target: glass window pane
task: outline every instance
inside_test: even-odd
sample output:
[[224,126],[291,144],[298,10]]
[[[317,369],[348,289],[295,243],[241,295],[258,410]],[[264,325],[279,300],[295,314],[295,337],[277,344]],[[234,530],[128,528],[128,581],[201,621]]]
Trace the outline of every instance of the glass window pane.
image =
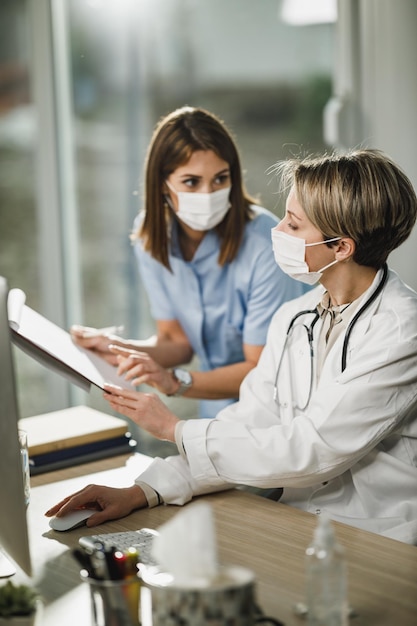
[[[235,136],[240,150],[249,192],[261,199],[262,205],[280,214],[275,181],[267,171],[277,160],[302,151],[314,152],[322,149],[322,109],[330,96],[333,52],[333,23],[296,27],[281,21],[280,3],[275,0],[212,0],[205,2],[194,0],[66,0],[73,124],[75,160],[75,195],[78,214],[80,251],[82,319],[70,321],[97,326],[124,324],[127,336],[144,337],[154,332],[145,294],[139,280],[128,235],[141,204],[143,160],[153,129],[159,118],[175,108],[187,104],[205,107],[223,118]],[[33,308],[39,307],[39,258],[34,190],[34,119],[29,86],[27,21],[28,13],[26,0],[11,0],[1,3],[0,72],[0,168],[1,231],[0,268],[12,284],[24,289]],[[29,380],[22,388],[24,415],[51,409],[46,393],[39,393],[35,411],[32,389],[39,388],[43,373],[37,363],[26,363]],[[87,400],[100,408],[100,393]],[[192,411],[193,402],[185,400],[186,411]],[[57,129],[59,142],[66,139]]]
[[[38,226],[36,216],[35,185],[35,113],[31,96],[30,71],[30,42],[27,3],[23,0],[5,0],[0,5],[0,274],[6,277],[10,288],[19,287],[25,291],[34,308],[39,306]],[[30,415],[44,411],[47,406],[45,390],[45,372],[32,359],[15,349],[16,362],[19,373],[19,403],[22,416]]]

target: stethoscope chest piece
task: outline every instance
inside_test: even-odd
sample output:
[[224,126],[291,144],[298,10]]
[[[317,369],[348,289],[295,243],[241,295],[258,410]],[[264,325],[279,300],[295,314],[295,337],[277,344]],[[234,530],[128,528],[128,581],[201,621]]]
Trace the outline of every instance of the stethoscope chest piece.
[[[285,365],[289,373],[286,395],[299,398],[306,397],[305,401],[299,404],[292,403],[294,408],[303,411],[309,405],[314,383],[314,327],[320,317],[317,307],[316,309],[300,311],[293,317],[288,327],[284,344],[278,364],[274,384],[274,400],[283,410],[289,407],[289,401],[284,397],[280,399],[278,389],[278,382],[280,374],[284,366],[284,357],[286,361]],[[287,350],[290,340],[292,350]],[[301,385],[301,389],[297,388]]]
[[[306,401],[293,407],[303,412],[309,404],[314,386],[315,367],[314,350],[314,328],[320,318],[319,312],[317,308],[302,310],[295,315],[289,323],[282,351],[277,367],[274,383],[274,401],[283,408],[287,408],[289,403],[285,398],[279,399],[278,385],[280,374],[283,368],[284,353],[288,352],[288,366],[290,370],[288,377],[289,384],[293,387],[303,383],[306,389]],[[386,263],[383,267],[382,275],[377,286],[352,318],[346,330],[343,342],[341,361],[341,373],[343,373],[346,367],[350,336],[354,328],[361,316],[382,291],[388,279],[388,267]],[[299,332],[308,337],[302,348],[297,346],[298,340],[294,335]],[[307,349],[309,353],[309,372],[305,375],[300,364],[308,362],[305,355]],[[289,341],[293,334],[296,340],[292,345],[293,349],[288,351]],[[302,393],[297,393],[296,397],[305,397]],[[290,363],[291,356],[295,359],[295,363]]]

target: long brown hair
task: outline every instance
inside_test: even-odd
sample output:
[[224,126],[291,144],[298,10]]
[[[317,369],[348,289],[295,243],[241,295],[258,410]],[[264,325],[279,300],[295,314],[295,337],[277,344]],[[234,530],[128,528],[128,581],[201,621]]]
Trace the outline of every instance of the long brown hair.
[[175,169],[188,162],[194,152],[201,150],[211,150],[220,158],[227,162],[230,168],[231,186],[230,200],[231,206],[224,219],[216,228],[221,243],[218,261],[220,265],[233,261],[238,252],[246,224],[253,216],[249,205],[258,203],[246,191],[243,182],[239,153],[231,134],[221,119],[206,110],[187,106],[176,110],[160,120],[155,129],[149,146],[145,164],[145,186],[144,203],[145,217],[139,230],[132,234],[132,240],[141,239],[145,250],[166,267],[170,269],[168,249],[171,220],[176,219],[173,211],[167,207],[163,189],[165,181]]

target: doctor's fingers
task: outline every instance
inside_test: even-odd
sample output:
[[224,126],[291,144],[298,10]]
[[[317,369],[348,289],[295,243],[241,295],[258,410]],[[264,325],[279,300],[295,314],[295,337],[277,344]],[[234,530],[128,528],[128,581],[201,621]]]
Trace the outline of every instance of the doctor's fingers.
[[[131,419],[141,427],[157,438],[171,441],[175,440],[174,432],[178,418],[172,413],[158,396],[152,393],[130,392],[122,389],[123,393],[104,393],[104,399],[107,400],[113,409]],[[110,387],[106,384],[105,388]]]
[[108,520],[121,518],[128,514],[134,509],[144,505],[138,496],[139,492],[137,486],[123,488],[118,488],[91,484],[73,496],[68,504],[76,508],[82,506],[98,510],[86,522],[87,527],[94,526]]
[[135,420],[140,426],[146,415],[154,409],[155,399],[158,396],[141,392],[134,392],[135,396],[130,396],[126,394],[106,393],[105,391],[104,399],[108,401],[112,407],[119,412]]
[[[101,509],[86,520],[86,525],[89,527],[95,526],[109,520],[118,519],[126,516],[136,509],[146,507],[147,501],[143,492],[137,485],[130,488],[118,488],[104,487],[101,489],[105,490],[100,498]],[[133,495],[133,491],[137,492],[142,494],[142,498],[138,502],[137,494]]]
[[93,485],[89,485],[80,490],[69,495],[49,509],[45,514],[47,516],[57,515],[59,517],[78,508],[95,508],[94,504],[95,500],[94,496],[91,492]]
[[140,410],[143,406],[145,410],[149,409],[152,402],[152,394],[147,394],[137,391],[132,391],[109,384],[104,384],[104,399],[108,401],[112,406],[116,406],[127,409],[136,409]]
[[61,516],[61,509],[68,503],[72,496],[69,496],[54,505],[49,509],[45,512],[45,516],[49,517],[57,514]]
[[94,526],[107,520],[114,519],[127,515],[135,508],[139,508],[144,505],[140,500],[137,493],[133,493],[133,488],[116,488],[91,484],[64,500],[58,512],[58,516],[63,516],[71,511],[82,508],[96,509],[97,511],[87,520],[87,526]]

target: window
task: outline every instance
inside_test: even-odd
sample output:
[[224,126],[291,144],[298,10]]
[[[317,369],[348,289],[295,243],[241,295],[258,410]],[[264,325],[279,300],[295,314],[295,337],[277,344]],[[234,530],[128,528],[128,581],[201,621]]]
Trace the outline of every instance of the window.
[[[124,324],[127,336],[144,337],[153,331],[145,294],[141,288],[128,236],[135,216],[140,207],[143,159],[154,125],[161,116],[183,104],[203,106],[223,118],[236,137],[245,170],[248,191],[262,200],[262,205],[280,214],[275,182],[266,173],[271,164],[293,152],[322,150],[322,110],[331,93],[333,24],[296,27],[281,22],[277,0],[212,0],[203,3],[190,0],[70,0],[36,2],[36,14],[27,0],[10,0],[1,2],[0,73],[0,240],[0,273],[27,292],[27,303],[60,324],[81,323],[97,326]],[[21,411],[24,416],[61,408],[72,401],[75,396],[52,393],[57,384],[55,375],[46,372],[23,355],[19,355]],[[34,103],[46,107],[47,96],[38,85],[48,74],[58,88],[56,124],[48,158],[53,176],[39,175],[37,147],[47,144],[48,136],[40,134]],[[49,65],[37,66],[36,54],[48,33],[43,20],[51,19],[52,31]],[[47,209],[38,207],[45,199],[49,204]]]

